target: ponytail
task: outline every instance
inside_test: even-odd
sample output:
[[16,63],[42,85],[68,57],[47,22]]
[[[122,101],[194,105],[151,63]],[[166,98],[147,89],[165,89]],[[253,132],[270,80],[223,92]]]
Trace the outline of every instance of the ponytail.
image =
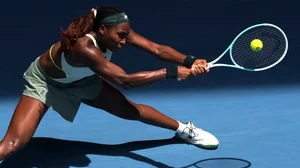
[[61,38],[61,45],[64,52],[68,52],[72,50],[75,44],[77,39],[83,36],[93,30],[94,26],[93,22],[94,18],[94,12],[89,11],[85,16],[77,18],[76,17],[70,25],[69,25],[68,29],[64,31],[62,29]]

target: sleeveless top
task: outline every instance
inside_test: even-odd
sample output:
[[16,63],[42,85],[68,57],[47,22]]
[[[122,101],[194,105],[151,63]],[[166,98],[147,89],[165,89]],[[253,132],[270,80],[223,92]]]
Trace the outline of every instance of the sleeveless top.
[[[61,59],[61,67],[64,72],[66,76],[66,78],[61,78],[57,79],[53,78],[52,79],[58,82],[65,83],[70,83],[76,81],[77,81],[86,77],[91,76],[95,74],[89,67],[74,67],[67,63],[64,52],[62,52]],[[88,34],[85,35],[91,38],[94,44],[102,53],[105,58],[109,61],[110,61],[112,55],[112,51],[108,50],[107,48],[105,52],[103,52],[101,51],[95,39],[92,35]]]

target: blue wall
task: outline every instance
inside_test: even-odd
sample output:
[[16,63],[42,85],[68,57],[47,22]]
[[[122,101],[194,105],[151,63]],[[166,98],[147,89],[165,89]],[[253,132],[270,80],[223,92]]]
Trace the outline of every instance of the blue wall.
[[[12,1],[3,1],[0,8],[1,24],[0,30],[1,34],[1,64],[0,69],[1,81],[0,93],[1,97],[18,95],[22,92],[23,86],[22,74],[33,60],[47,49],[50,45],[58,40],[61,27],[66,28],[73,18],[83,14],[92,7],[103,4],[120,5],[128,14],[131,20],[132,28],[139,33],[156,42],[171,46],[184,53],[189,53],[211,61],[224,51],[236,35],[245,28],[254,24],[265,22],[274,23],[285,31],[289,39],[290,46],[287,57],[276,67],[267,71],[255,73],[226,68],[215,68],[208,74],[179,83],[175,81],[164,80],[146,87],[146,89],[153,88],[187,88],[202,87],[206,89],[213,87],[231,87],[235,86],[244,87],[295,84],[299,83],[299,56],[298,48],[300,47],[299,36],[300,25],[299,16],[300,3],[295,1],[287,0],[240,0],[212,0],[208,1],[196,0],[164,0],[138,1],[104,0],[98,1],[92,0],[83,2],[78,0],[70,1],[40,1],[36,0],[28,1]],[[168,64],[159,61],[147,53],[138,50],[130,46],[126,46],[125,48],[115,53],[111,61],[123,67],[128,73],[145,70],[151,70],[163,67]]]

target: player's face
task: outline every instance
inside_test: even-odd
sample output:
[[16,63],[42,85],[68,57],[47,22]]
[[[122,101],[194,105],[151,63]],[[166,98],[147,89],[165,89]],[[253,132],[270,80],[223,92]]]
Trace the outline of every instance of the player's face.
[[108,49],[112,51],[114,51],[118,49],[122,48],[122,46],[126,44],[126,39],[128,35],[130,32],[130,23],[128,22],[124,22],[117,25],[111,26],[106,28],[103,35],[105,36],[105,41]]

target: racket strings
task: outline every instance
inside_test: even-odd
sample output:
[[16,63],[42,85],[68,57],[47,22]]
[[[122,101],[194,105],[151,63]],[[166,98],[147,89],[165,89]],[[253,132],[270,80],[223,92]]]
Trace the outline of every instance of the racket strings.
[[[280,30],[274,27],[268,26],[261,26],[249,30],[237,38],[233,45],[231,49],[231,57],[234,62],[238,65],[245,68],[250,69],[259,69],[274,65],[283,57],[286,50],[286,42],[285,37]],[[250,44],[253,39],[259,39],[263,42],[263,46],[262,50],[256,52],[251,49]]]

